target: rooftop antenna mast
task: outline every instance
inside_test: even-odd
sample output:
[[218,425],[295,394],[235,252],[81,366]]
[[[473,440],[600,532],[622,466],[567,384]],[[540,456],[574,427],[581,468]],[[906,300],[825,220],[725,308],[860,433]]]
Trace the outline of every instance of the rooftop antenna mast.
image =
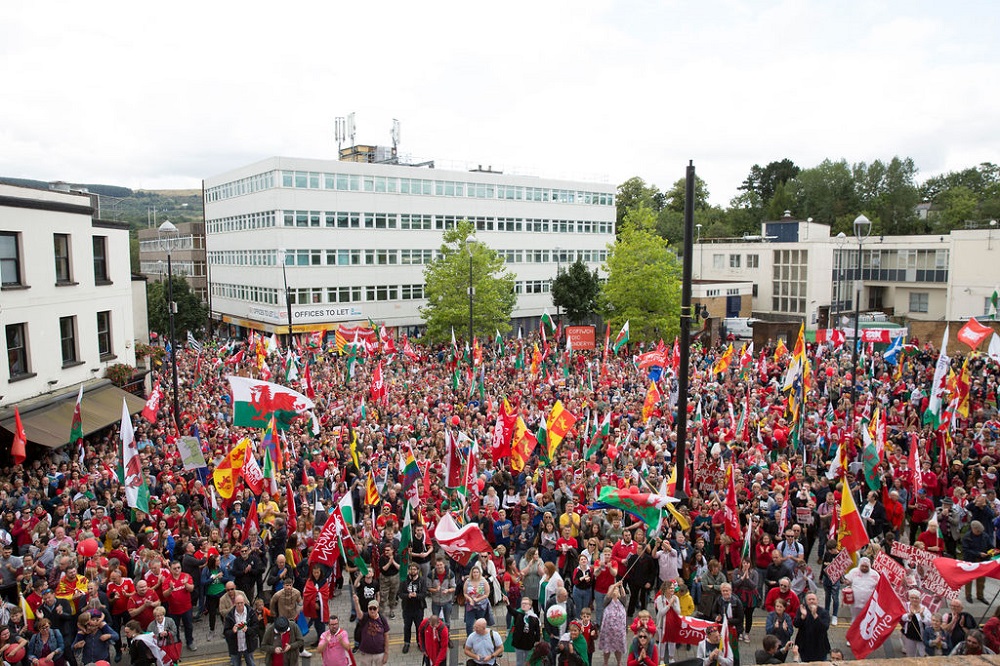
[[355,146],[356,127],[355,122],[355,113],[351,112],[347,117],[347,138],[349,139],[351,147]]
[[391,132],[392,148],[392,154],[394,161],[397,156],[397,149],[400,142],[400,123],[398,119],[393,119]]
[[335,118],[335,137],[338,147],[338,156],[339,156],[343,141],[347,138],[346,127],[346,118],[341,116]]

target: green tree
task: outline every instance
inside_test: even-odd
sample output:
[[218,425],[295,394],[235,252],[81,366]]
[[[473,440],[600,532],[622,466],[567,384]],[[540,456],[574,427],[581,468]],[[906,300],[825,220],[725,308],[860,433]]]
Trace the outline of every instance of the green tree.
[[608,279],[601,291],[600,306],[615,330],[629,320],[632,340],[650,340],[660,337],[668,338],[678,334],[679,328],[681,266],[676,256],[671,250],[667,241],[655,233],[656,217],[650,208],[643,206],[627,214],[618,240],[609,247],[609,256],[604,267],[608,274]]
[[802,170],[789,159],[786,158],[780,161],[773,161],[763,167],[757,164],[752,165],[748,176],[738,189],[753,195],[750,201],[758,201],[760,208],[768,204],[776,196],[779,186],[796,177]]
[[932,232],[939,233],[946,233],[954,229],[962,227],[964,222],[977,219],[978,198],[973,190],[965,186],[959,185],[950,188],[938,195],[936,203],[937,208],[931,216]]
[[[192,291],[186,279],[183,277],[173,276],[173,297],[177,306],[174,321],[176,338],[179,344],[183,344],[189,331],[196,335],[206,326],[208,313],[206,307]],[[169,317],[167,307],[167,298],[168,286],[166,281],[149,281],[147,285],[147,312],[149,329],[165,336],[169,335]]]
[[426,266],[424,273],[427,304],[419,310],[427,325],[426,333],[430,340],[440,342],[450,340],[452,328],[458,338],[467,336],[469,321],[469,292],[470,272],[473,288],[473,335],[491,339],[496,329],[505,334],[511,329],[510,317],[517,300],[514,291],[514,275],[506,270],[504,261],[496,251],[477,241],[474,236],[474,225],[462,219],[455,228],[444,232],[441,256]]
[[790,191],[796,204],[791,210],[798,217],[812,217],[815,221],[832,226],[838,217],[851,214],[857,214],[860,208],[851,167],[842,159],[836,162],[827,159],[815,167],[803,170],[785,185]]
[[552,284],[552,296],[553,304],[565,310],[567,318],[573,323],[579,323],[583,321],[596,310],[600,287],[597,270],[589,271],[585,263],[578,258],[568,269],[561,271]]
[[[686,178],[681,178],[674,183],[672,188],[664,193],[666,201],[665,208],[676,212],[683,213],[685,206],[686,184]],[[705,209],[709,207],[708,201],[710,194],[708,190],[707,185],[700,177],[696,176],[695,183],[695,202],[694,207],[696,211]]]
[[920,200],[920,195],[915,183],[916,168],[912,158],[901,159],[897,155],[887,164],[878,159],[870,164],[858,163],[852,166],[859,208],[872,212],[873,232],[890,235],[898,235],[916,233],[922,230],[917,227],[916,207]]
[[616,199],[616,227],[622,224],[627,212],[638,208],[644,204],[655,212],[660,211],[664,206],[665,201],[664,196],[655,185],[648,185],[641,177],[635,176],[618,185]]

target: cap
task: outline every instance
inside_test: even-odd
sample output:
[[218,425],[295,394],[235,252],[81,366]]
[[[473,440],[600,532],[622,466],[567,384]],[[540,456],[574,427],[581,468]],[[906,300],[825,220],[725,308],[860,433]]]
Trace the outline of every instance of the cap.
[[283,616],[279,616],[274,623],[274,627],[276,631],[283,633],[289,630],[289,620]]
[[379,602],[375,600],[371,600],[368,604],[368,609],[370,609],[375,608],[375,609],[379,608]]

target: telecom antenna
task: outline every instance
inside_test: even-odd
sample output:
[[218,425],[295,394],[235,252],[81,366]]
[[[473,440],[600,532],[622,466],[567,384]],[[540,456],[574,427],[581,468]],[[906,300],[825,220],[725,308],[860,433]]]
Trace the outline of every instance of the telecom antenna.
[[392,124],[391,136],[392,144],[392,153],[393,157],[397,157],[397,149],[400,142],[400,123],[398,119],[393,119]]
[[356,129],[355,120],[355,113],[351,112],[347,117],[347,136],[350,142],[350,147],[356,145],[355,142]]
[[338,149],[338,157],[343,143],[346,138],[346,118],[341,116],[335,118],[335,140],[337,141]]

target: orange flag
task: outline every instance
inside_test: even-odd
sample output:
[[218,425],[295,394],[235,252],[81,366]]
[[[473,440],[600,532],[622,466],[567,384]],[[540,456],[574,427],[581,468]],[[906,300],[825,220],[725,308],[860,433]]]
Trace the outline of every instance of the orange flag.
[[838,544],[851,553],[859,552],[869,541],[863,522],[849,487],[845,481],[841,502],[840,517],[838,528]]
[[661,393],[658,388],[655,381],[651,381],[642,409],[642,415],[644,423],[648,421],[661,398]]
[[549,450],[549,460],[555,460],[555,452],[565,436],[575,423],[578,417],[566,410],[560,400],[556,402],[546,422],[546,426]]
[[537,444],[537,438],[529,432],[523,419],[519,415],[515,424],[511,447],[511,468],[516,472],[521,472],[524,468],[534,449]]
[[18,408],[15,404],[14,413],[15,411],[15,423],[14,438],[12,443],[11,452],[12,458],[16,464],[22,464],[26,458],[26,436],[19,412]]

